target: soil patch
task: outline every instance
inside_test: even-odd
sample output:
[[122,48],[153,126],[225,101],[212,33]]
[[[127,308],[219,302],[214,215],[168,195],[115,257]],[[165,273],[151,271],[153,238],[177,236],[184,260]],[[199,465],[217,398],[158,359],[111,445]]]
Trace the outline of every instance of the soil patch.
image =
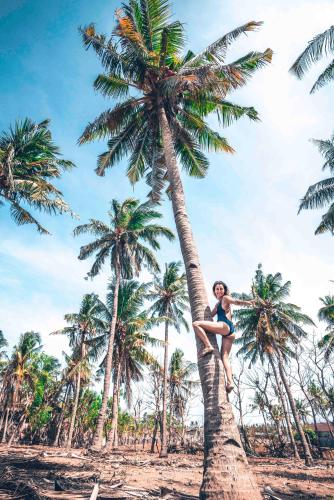
[[[98,492],[97,500],[126,500],[163,498],[167,499],[192,500],[198,499],[198,493],[202,477],[202,455],[170,454],[168,458],[162,459],[145,451],[136,451],[123,448],[117,452],[105,454],[89,453],[85,450],[70,450],[37,446],[8,447],[3,445],[0,449],[0,499],[33,500],[48,499],[77,500],[90,499],[93,491]],[[306,468],[302,462],[286,459],[251,458],[250,463],[266,499],[272,498],[291,499],[295,498],[324,500],[334,498],[334,461],[318,461],[314,467]]]

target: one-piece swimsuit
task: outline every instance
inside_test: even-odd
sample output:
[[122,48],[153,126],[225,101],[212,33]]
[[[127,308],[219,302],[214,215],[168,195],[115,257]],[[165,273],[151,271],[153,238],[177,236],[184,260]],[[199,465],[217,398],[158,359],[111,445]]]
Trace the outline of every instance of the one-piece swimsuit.
[[233,325],[232,321],[227,318],[226,313],[222,306],[220,302],[219,301],[217,308],[217,322],[223,322],[227,324],[229,326],[230,330],[230,332],[225,336],[228,336],[234,333],[235,329],[234,325]]

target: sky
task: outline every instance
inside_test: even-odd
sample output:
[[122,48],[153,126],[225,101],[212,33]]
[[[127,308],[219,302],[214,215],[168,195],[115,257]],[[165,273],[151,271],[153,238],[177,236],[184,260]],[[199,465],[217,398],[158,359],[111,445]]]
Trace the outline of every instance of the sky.
[[[175,17],[184,23],[187,34],[187,47],[198,52],[226,32],[251,20],[265,22],[260,30],[239,39],[228,51],[227,62],[252,50],[264,50],[269,46],[274,52],[272,64],[257,72],[249,84],[229,97],[232,102],[256,107],[262,122],[254,123],[244,119],[221,131],[236,151],[235,155],[209,154],[210,170],[204,181],[183,177],[187,205],[208,291],[214,279],[222,279],[236,292],[248,292],[257,265],[261,262],[265,272],[281,272],[284,280],[292,280],[291,299],[316,321],[320,297],[333,291],[333,238],[329,235],[314,236],[314,231],[321,217],[321,211],[305,211],[297,216],[298,204],[308,186],[323,177],[321,157],[309,138],[328,138],[333,132],[333,83],[311,96],[308,91],[327,62],[322,61],[300,82],[287,71],[312,37],[328,28],[334,12],[333,1],[277,0],[173,0],[172,7]],[[77,140],[87,123],[112,104],[93,91],[92,82],[102,69],[94,53],[83,49],[77,28],[94,21],[98,32],[110,33],[118,0],[2,0],[0,6],[0,66],[2,77],[0,81],[0,131],[5,130],[18,119],[28,117],[39,122],[49,117],[54,140],[61,149],[63,156],[76,164],[75,170],[63,176],[58,184],[82,224],[92,217],[107,221],[107,212],[111,198],[124,199],[130,195],[145,200],[147,188],[143,182],[132,188],[125,176],[126,161],[122,162],[101,179],[94,172],[97,155],[106,149],[103,141],[78,147]],[[91,263],[77,259],[80,247],[88,239],[72,237],[72,231],[79,221],[68,216],[40,217],[53,235],[41,237],[32,226],[17,227],[10,218],[7,208],[0,208],[0,326],[12,346],[22,332],[30,330],[40,331],[46,351],[57,356],[67,349],[66,338],[48,334],[62,327],[64,313],[77,311],[83,293],[94,291],[104,298],[109,269],[92,281],[83,280]],[[174,333],[171,339],[171,350],[178,346],[186,352],[187,359],[195,361],[196,351],[193,333]],[[162,241],[158,259],[161,264],[182,258],[178,244]],[[162,207],[164,225],[174,228],[170,203],[166,200]],[[321,335],[322,329],[320,324],[316,334]],[[147,273],[141,279],[150,279]]]

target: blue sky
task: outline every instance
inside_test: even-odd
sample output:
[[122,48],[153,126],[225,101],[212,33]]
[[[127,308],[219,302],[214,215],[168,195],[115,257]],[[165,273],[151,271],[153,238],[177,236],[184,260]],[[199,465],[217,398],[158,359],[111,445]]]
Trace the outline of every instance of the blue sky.
[[[285,279],[292,281],[292,299],[315,319],[319,305],[319,297],[331,291],[330,279],[334,279],[333,264],[333,239],[328,235],[314,237],[314,230],[322,212],[305,212],[297,216],[298,202],[309,185],[320,178],[322,159],[308,138],[328,138],[333,132],[333,84],[310,97],[309,90],[316,76],[325,65],[325,61],[312,70],[305,80],[299,82],[287,72],[291,64],[312,37],[329,26],[333,11],[332,1],[292,1],[258,0],[206,0],[173,1],[173,12],[186,26],[189,48],[200,50],[227,31],[250,20],[261,20],[265,23],[261,30],[239,40],[231,49],[228,57],[240,56],[251,50],[263,50],[270,46],[275,53],[272,65],[258,72],[248,86],[229,97],[235,102],[253,106],[259,111],[262,122],[255,124],[244,119],[222,132],[237,151],[234,156],[210,154],[210,172],[205,180],[184,179],[188,208],[200,254],[204,276],[208,286],[216,279],[224,279],[233,291],[248,291],[257,264],[262,261],[265,272],[282,272]],[[90,217],[105,219],[110,199],[135,196],[144,200],[147,186],[140,184],[133,190],[124,175],[125,163],[119,165],[101,179],[94,172],[97,154],[104,150],[103,142],[78,147],[76,142],[85,125],[111,104],[93,91],[92,83],[101,68],[94,54],[83,49],[77,27],[95,21],[98,31],[110,32],[113,25],[113,13],[119,2],[107,0],[2,0],[0,7],[0,64],[2,77],[0,81],[0,129],[4,130],[18,118],[29,117],[36,121],[50,118],[53,135],[64,156],[76,163],[77,168],[58,183],[82,223]],[[32,227],[18,227],[9,219],[7,208],[0,208],[0,327],[13,345],[22,331],[34,329],[41,332],[46,350],[59,356],[66,347],[65,339],[47,334],[63,325],[63,314],[76,311],[83,293],[95,290],[103,297],[109,270],[92,282],[83,280],[90,263],[76,260],[83,240],[72,238],[72,230],[78,222],[66,216],[41,218],[53,234],[48,237],[38,235]],[[170,344],[183,348],[190,360],[196,360],[195,344],[192,334],[175,335]],[[161,263],[180,258],[179,245],[163,242],[159,258]],[[165,224],[174,228],[169,203],[165,202],[163,210]]]

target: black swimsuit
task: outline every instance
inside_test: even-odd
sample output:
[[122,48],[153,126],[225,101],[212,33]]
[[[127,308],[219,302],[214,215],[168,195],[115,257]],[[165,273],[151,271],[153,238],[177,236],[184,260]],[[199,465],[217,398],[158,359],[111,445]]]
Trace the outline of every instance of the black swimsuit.
[[217,307],[217,322],[222,322],[226,323],[229,327],[230,328],[230,332],[226,335],[224,336],[228,336],[234,333],[235,329],[233,323],[227,318],[226,313],[222,306],[220,302],[219,303]]

